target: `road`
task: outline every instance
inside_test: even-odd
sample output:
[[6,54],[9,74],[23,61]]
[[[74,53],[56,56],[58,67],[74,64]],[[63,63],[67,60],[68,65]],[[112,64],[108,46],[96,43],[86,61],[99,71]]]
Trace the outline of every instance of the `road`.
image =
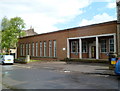
[[[45,64],[41,64],[41,66],[37,66],[19,65],[14,64],[16,65],[6,65],[2,66],[2,73],[3,89],[118,89],[119,81],[119,77],[115,76],[104,75],[96,74],[87,74],[77,71],[66,70],[61,68],[53,67]],[[70,67],[70,64],[69,66],[66,67]],[[88,67],[87,65],[86,67]]]

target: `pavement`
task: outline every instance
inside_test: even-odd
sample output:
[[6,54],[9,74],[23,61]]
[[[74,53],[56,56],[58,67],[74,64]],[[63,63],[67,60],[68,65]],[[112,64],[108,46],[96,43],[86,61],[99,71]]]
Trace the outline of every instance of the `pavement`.
[[103,64],[87,63],[72,64],[68,64],[64,62],[31,62],[33,63],[24,64],[20,64],[16,63],[13,65],[6,65],[2,66],[3,70],[2,69],[3,83],[3,89],[42,89],[118,89],[118,81],[119,81],[116,76],[109,76],[108,74],[104,74],[103,76],[103,73],[107,71],[108,73],[109,68],[108,66]]
[[17,64],[15,65],[22,67],[20,66],[28,68],[35,68],[33,67],[37,68],[35,67],[40,68],[52,69],[58,71],[59,71],[63,72],[61,71],[66,72],[78,72],[86,74],[95,74],[106,75],[110,75],[114,76],[115,75],[114,70],[110,70],[109,67],[109,65],[98,63],[86,63],[72,64],[68,64],[65,62],[30,62],[32,63],[24,64]]

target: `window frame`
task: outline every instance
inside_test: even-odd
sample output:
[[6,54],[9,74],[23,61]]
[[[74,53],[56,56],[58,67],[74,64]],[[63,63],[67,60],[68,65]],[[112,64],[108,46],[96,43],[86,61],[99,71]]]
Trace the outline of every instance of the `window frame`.
[[[83,41],[82,43],[82,53],[88,53],[88,42],[87,41]],[[83,50],[84,45],[86,49],[86,51],[83,51],[84,49]],[[85,42],[85,45],[84,44]]]
[[43,52],[42,49],[43,51],[43,46],[41,41],[40,43],[40,57],[42,57]]
[[53,41],[54,47],[54,57],[57,57],[57,41],[55,40]]
[[32,44],[32,56],[36,56],[34,54],[34,41]]
[[38,42],[36,42],[36,56],[38,56]]
[[[79,51],[78,43],[80,43],[76,40],[72,41],[71,42],[71,53],[78,53]],[[77,44],[77,51],[75,52],[73,52],[73,42],[76,42]]]
[[[106,39],[101,39],[100,48],[101,46],[100,52],[103,53],[107,53],[107,44],[107,40]],[[103,45],[102,41],[104,40],[106,43],[103,44],[105,44],[105,48],[102,47],[102,43]],[[102,49],[105,49],[106,51],[103,52]]]
[[49,57],[52,57],[52,40],[49,40]]
[[[115,51],[114,48],[114,38],[111,38],[109,40],[109,52],[114,52]],[[113,51],[111,51],[111,45],[113,45]],[[113,44],[111,44],[111,39],[113,40]]]
[[47,44],[45,40],[44,43],[44,57],[47,57]]

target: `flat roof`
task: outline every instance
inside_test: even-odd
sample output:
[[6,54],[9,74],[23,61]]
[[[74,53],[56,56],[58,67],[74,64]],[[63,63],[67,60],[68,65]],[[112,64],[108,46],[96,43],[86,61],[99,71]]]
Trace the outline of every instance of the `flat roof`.
[[31,37],[33,37],[41,35],[49,34],[53,33],[66,31],[75,29],[84,28],[95,26],[101,25],[104,24],[117,23],[117,20],[112,20],[114,21],[111,21],[99,23],[88,25],[82,26],[71,28],[60,30],[50,32],[38,34],[36,35],[27,36],[19,38],[20,39]]

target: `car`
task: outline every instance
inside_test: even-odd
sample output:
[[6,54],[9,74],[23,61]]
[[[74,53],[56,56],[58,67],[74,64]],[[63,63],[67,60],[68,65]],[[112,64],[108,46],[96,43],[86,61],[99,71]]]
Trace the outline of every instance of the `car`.
[[13,55],[0,55],[0,63],[3,64],[13,64],[14,63],[14,59]]
[[120,75],[120,57],[116,63],[115,68],[115,74]]

